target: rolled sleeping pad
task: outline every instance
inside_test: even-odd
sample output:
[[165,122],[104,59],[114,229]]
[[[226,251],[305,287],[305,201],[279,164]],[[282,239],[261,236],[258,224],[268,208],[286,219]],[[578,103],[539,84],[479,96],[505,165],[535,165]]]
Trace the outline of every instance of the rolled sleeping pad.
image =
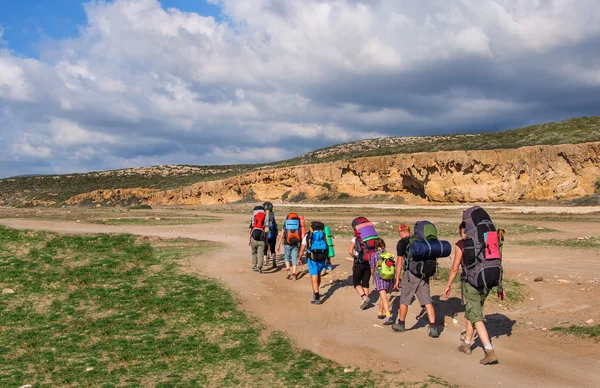
[[412,242],[409,248],[410,253],[415,261],[431,260],[439,258],[444,257],[450,256],[452,247],[448,241],[440,240],[421,240],[419,239]]
[[331,233],[331,230],[329,226],[325,226],[324,231],[326,237],[326,241],[328,245],[328,255],[330,258],[335,256],[334,246],[333,241],[333,237]]
[[270,228],[269,228],[270,210],[265,210],[265,225],[264,230],[266,235],[268,235]]
[[378,235],[372,223],[370,222],[366,222],[364,223],[356,226],[356,229],[360,236],[363,241],[367,241],[378,238]]
[[304,216],[299,216],[300,222],[300,227],[301,237],[303,238],[306,233],[306,229],[305,220]]

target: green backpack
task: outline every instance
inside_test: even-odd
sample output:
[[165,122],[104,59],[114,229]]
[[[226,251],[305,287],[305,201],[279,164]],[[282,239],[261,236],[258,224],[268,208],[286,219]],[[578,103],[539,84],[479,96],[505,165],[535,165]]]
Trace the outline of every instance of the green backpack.
[[389,281],[393,279],[395,275],[395,263],[393,255],[390,252],[384,251],[379,253],[379,257],[376,268],[376,272],[380,279],[384,280]]

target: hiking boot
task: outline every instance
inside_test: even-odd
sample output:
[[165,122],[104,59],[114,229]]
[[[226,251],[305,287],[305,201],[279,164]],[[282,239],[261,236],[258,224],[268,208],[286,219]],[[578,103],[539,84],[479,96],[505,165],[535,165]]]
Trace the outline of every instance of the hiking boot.
[[386,316],[384,320],[383,325],[392,325],[394,323],[391,317],[392,316]]
[[257,272],[258,270],[254,265],[252,268],[253,271]]
[[287,269],[287,272],[286,279],[291,280],[291,274],[289,269]]
[[439,332],[437,326],[431,326],[430,324],[429,331],[429,336],[433,338],[438,338],[439,336]]
[[367,296],[363,298],[363,301],[361,305],[360,304],[360,309],[363,310],[367,309],[369,306],[370,302],[370,298]]
[[405,324],[400,322],[396,324],[392,324],[392,330],[397,332],[401,332],[405,331]]
[[468,355],[471,355],[472,352],[470,344],[467,344],[463,341],[461,341],[461,345],[458,347],[458,351],[461,352],[462,352]]
[[321,299],[314,299],[310,302],[313,304],[319,305],[322,304],[322,303]]
[[480,364],[485,365],[499,364],[498,363],[498,359],[493,349],[491,350],[486,350],[484,349],[485,354],[484,358],[480,360]]
[[262,274],[262,268],[257,268],[256,271],[257,273]]
[[377,316],[378,319],[382,319],[386,318],[385,314],[381,313],[380,312]]
[[296,280],[298,279],[298,275],[296,273],[292,273],[291,277],[289,278],[292,280]]

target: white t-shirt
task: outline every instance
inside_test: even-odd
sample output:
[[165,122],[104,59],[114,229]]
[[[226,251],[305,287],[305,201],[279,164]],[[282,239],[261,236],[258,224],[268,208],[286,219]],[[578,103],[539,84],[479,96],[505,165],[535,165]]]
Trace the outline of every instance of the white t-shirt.
[[[353,249],[354,255],[356,258],[359,255],[358,250],[357,252],[355,248],[354,250]],[[355,246],[356,241],[356,237],[353,237],[351,241],[354,246],[355,247],[356,245]]]
[[302,240],[302,246],[307,246],[307,238],[308,234],[305,234]]

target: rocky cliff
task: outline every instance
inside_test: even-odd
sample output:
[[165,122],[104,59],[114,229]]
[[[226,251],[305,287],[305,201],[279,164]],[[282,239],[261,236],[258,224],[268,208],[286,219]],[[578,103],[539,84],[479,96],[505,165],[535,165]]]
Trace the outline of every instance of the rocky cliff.
[[423,202],[449,203],[464,202],[490,202],[561,199],[573,198],[594,193],[594,184],[600,175],[600,142],[570,145],[540,146],[484,151],[444,151],[440,152],[393,155],[258,171],[222,180],[203,182],[173,190],[137,189],[99,190],[69,198],[67,204],[90,203],[115,203],[132,200],[159,205],[187,204],[191,205],[229,203],[248,198],[259,200],[323,200],[342,195],[361,197],[376,195],[400,197],[408,203]]

